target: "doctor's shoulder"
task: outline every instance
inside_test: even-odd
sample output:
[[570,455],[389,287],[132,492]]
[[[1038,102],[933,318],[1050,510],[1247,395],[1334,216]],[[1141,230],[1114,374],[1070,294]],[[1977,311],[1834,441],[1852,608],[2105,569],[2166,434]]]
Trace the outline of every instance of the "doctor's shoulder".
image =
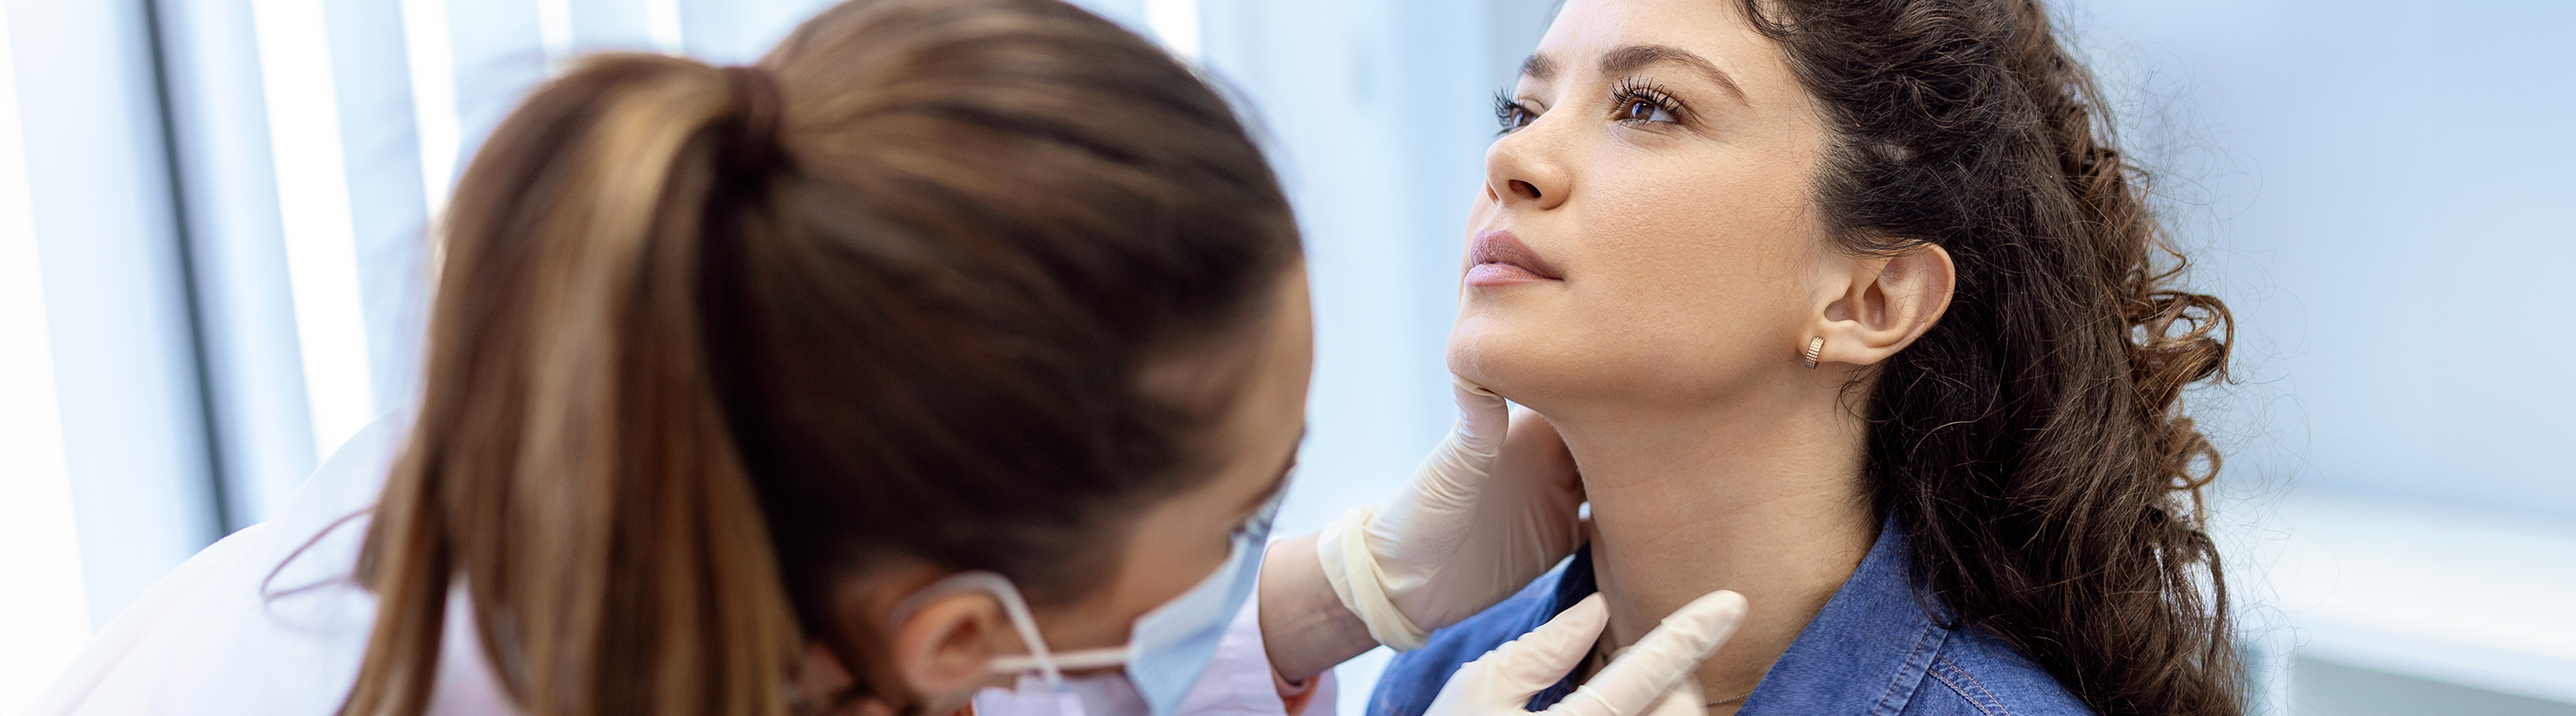
[[27,713],[96,716],[215,713],[336,714],[351,684],[374,622],[375,599],[352,578],[377,493],[410,425],[408,409],[397,409],[378,419],[340,446],[268,520],[242,529],[193,555],[108,622]]

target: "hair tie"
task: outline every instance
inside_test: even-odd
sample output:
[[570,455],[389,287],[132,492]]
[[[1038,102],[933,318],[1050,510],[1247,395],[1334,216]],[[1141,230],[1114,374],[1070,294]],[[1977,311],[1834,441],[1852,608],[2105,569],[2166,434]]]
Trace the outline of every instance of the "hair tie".
[[725,175],[740,182],[769,175],[782,152],[778,139],[784,103],[778,84],[770,72],[755,65],[723,67],[739,109],[732,121],[719,160],[720,168]]

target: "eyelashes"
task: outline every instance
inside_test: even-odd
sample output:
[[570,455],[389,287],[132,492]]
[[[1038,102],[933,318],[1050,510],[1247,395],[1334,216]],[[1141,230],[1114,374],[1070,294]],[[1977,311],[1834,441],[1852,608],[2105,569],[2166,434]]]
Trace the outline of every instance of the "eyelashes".
[[1676,122],[1684,113],[1681,103],[1667,90],[1651,80],[1634,77],[1621,79],[1611,93],[1612,119],[1624,122],[1640,123],[1657,122]]
[[[1610,119],[1629,124],[1677,123],[1688,114],[1683,103],[1661,85],[1649,79],[1629,76],[1618,82],[1609,94]],[[1538,117],[1539,113],[1523,102],[1513,98],[1508,91],[1498,91],[1494,96],[1493,113],[1501,134],[1508,134],[1526,127]]]
[[1499,127],[1499,133],[1507,134],[1527,126],[1537,116],[1527,106],[1511,97],[1506,90],[1498,90],[1494,97],[1494,115]]

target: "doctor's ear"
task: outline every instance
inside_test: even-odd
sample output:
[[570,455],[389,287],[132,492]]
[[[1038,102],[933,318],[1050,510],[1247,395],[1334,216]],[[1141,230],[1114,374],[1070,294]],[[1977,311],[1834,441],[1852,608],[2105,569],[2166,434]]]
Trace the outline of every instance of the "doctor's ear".
[[997,639],[1014,639],[999,603],[988,594],[962,593],[939,597],[922,605],[900,624],[895,625],[892,637],[892,669],[907,689],[933,704],[960,703],[991,680]]
[[[1936,323],[1949,305],[1955,286],[1955,267],[1947,251],[1934,243],[1919,243],[1889,255],[1848,256],[1829,263],[1819,320],[1813,335],[1824,339],[1816,355],[1818,364],[1839,363],[1864,366],[1877,364],[1909,345]],[[1810,346],[1798,345],[1793,350],[1805,350]]]
[[[989,595],[965,593],[940,596],[914,605],[892,627],[858,628],[842,635],[846,648],[862,652],[845,658],[822,638],[810,638],[793,683],[795,697],[802,705],[797,712],[849,716],[889,716],[954,713],[968,703],[978,689],[991,683],[991,663],[998,652],[994,638],[1012,639],[1004,613]],[[834,592],[834,609],[848,623],[880,620],[899,607],[899,596],[913,592],[938,573],[932,568],[917,566],[850,582]]]

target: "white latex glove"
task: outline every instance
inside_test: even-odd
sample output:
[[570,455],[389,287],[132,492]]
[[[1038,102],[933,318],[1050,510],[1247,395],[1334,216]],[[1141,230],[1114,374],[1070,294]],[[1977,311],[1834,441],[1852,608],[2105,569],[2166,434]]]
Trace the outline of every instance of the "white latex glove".
[[[1702,660],[1733,634],[1747,611],[1743,597],[1731,591],[1717,591],[1698,598],[1662,620],[1659,626],[1623,652],[1567,697],[1540,713],[1556,716],[1697,716],[1704,713],[1704,700],[1692,674]],[[1608,618],[1600,595],[1594,594],[1523,637],[1504,644],[1460,668],[1445,685],[1423,716],[1523,716],[1529,698],[1561,680],[1591,650]]]
[[1455,623],[1512,595],[1568,555],[1580,542],[1579,509],[1584,497],[1569,454],[1551,426],[1533,412],[1513,417],[1503,397],[1453,376],[1460,417],[1447,438],[1423,461],[1406,490],[1384,505],[1357,508],[1322,531],[1316,548],[1326,577],[1344,606],[1360,617],[1375,640],[1399,651],[1422,647],[1431,631]]

